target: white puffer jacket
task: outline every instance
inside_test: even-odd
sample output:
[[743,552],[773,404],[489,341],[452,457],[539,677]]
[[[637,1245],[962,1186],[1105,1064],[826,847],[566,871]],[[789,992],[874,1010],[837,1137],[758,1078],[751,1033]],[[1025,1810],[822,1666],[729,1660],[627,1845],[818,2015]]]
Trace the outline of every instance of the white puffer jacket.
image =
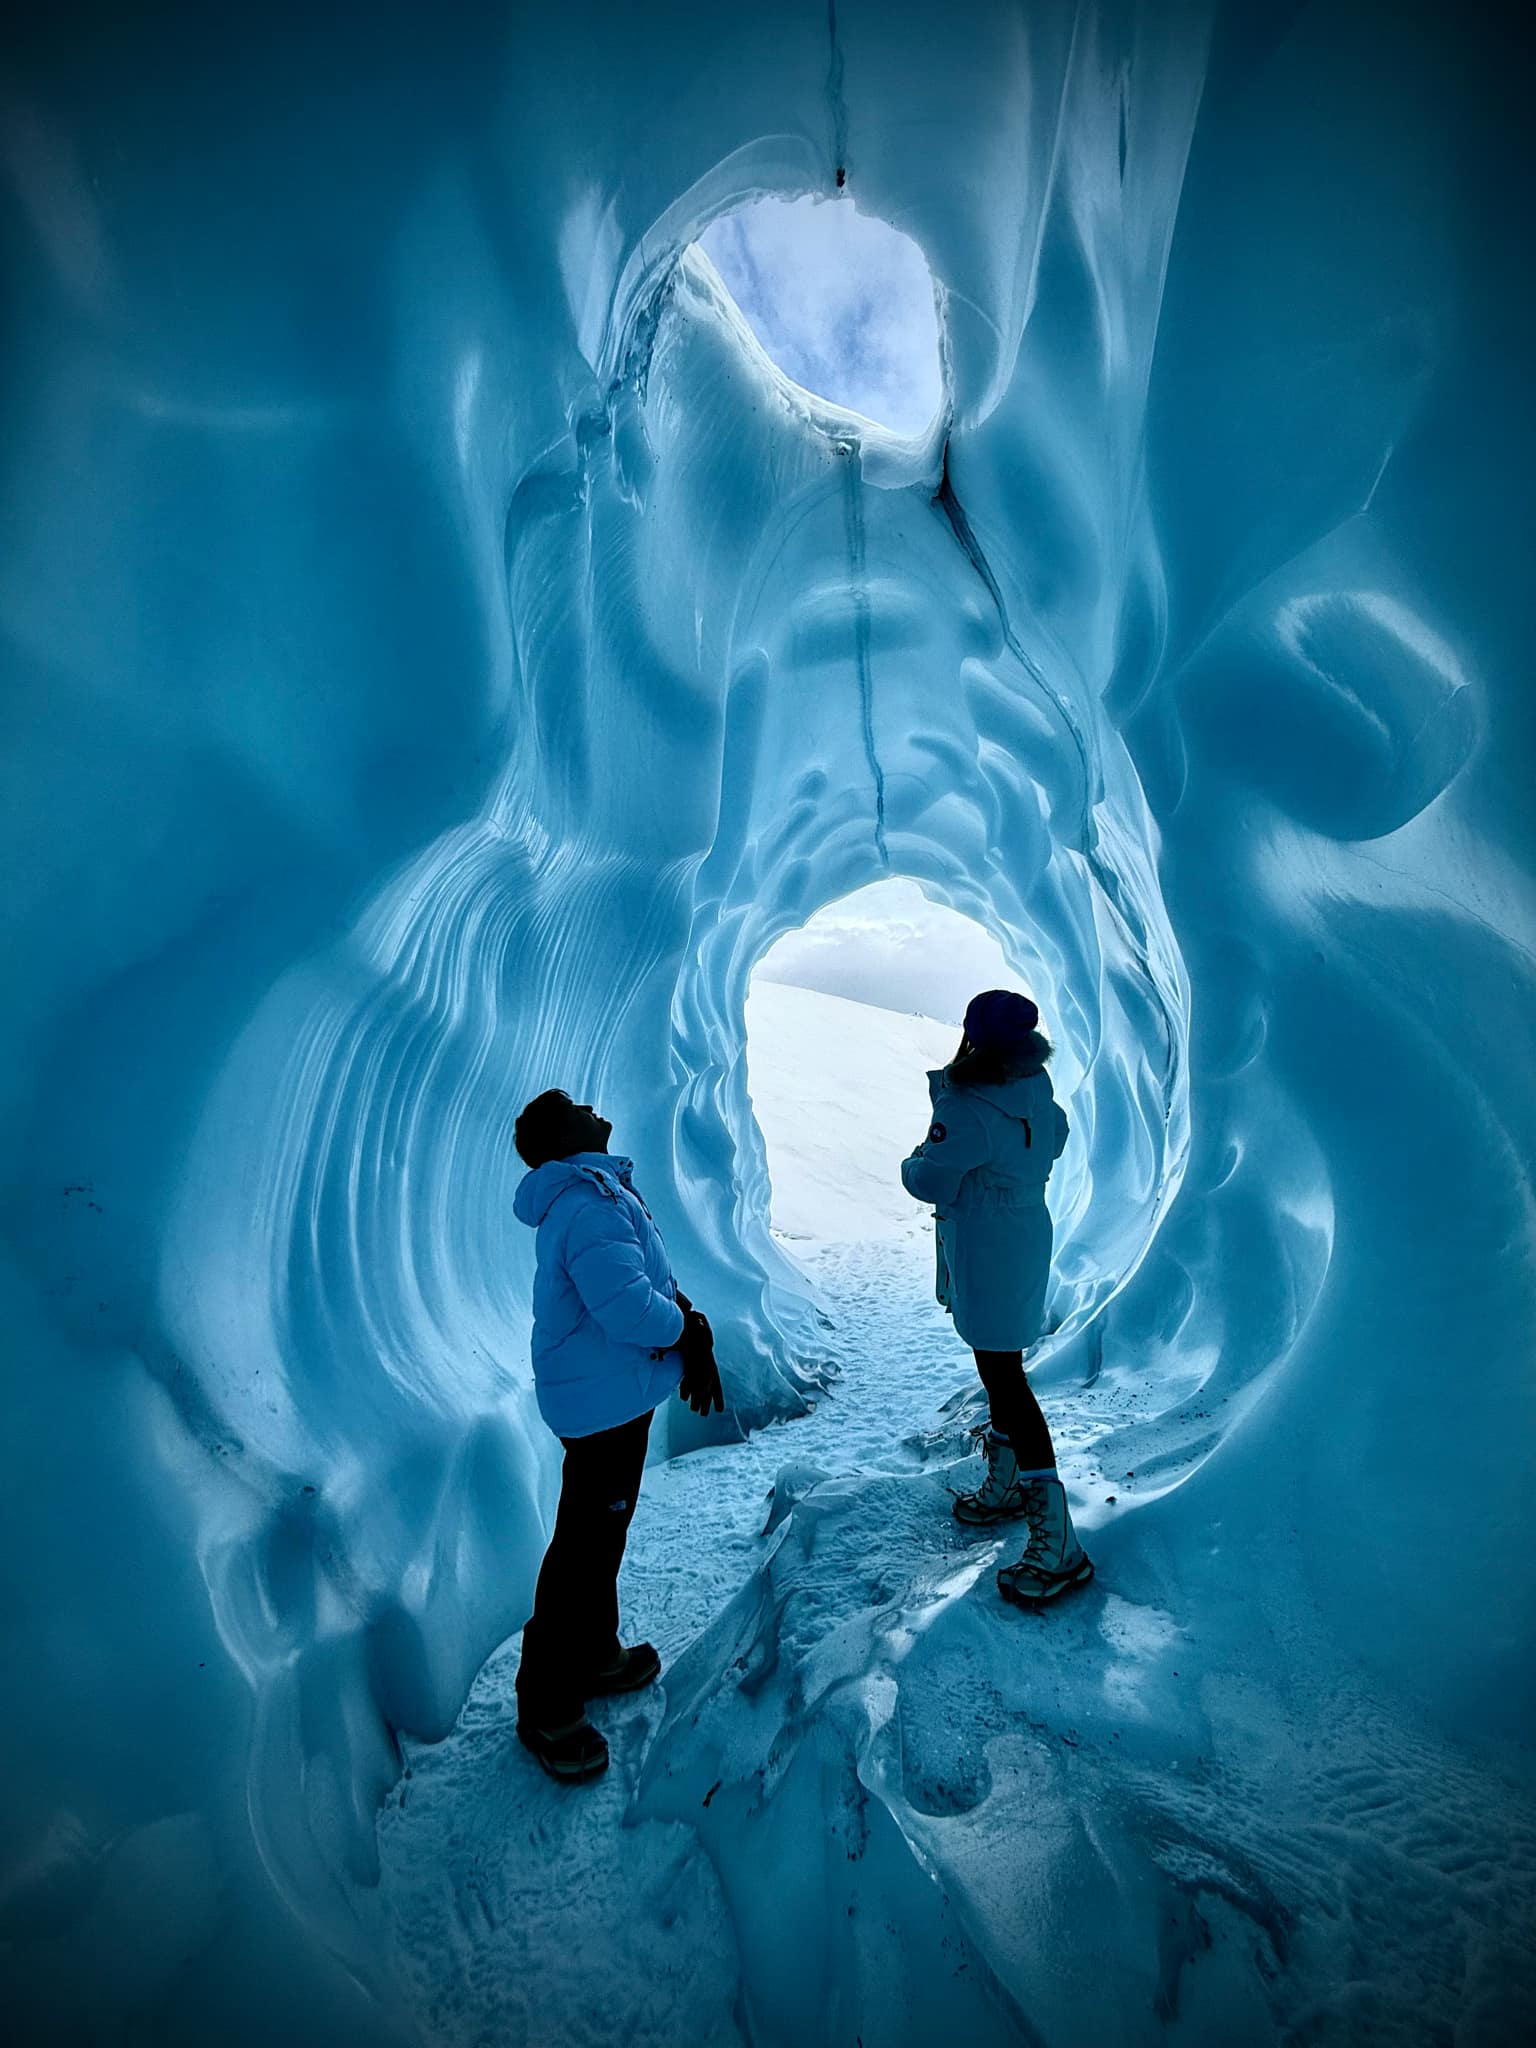
[[1008,1351],[1029,1348],[1042,1333],[1053,1233],[1044,1188],[1069,1134],[1068,1118],[1056,1102],[1049,1076],[1042,1067],[996,1084],[956,1086],[947,1067],[928,1075],[933,1118],[927,1135],[902,1165],[902,1182],[910,1194],[936,1208],[936,1297],[951,1312],[960,1338],[974,1349]]

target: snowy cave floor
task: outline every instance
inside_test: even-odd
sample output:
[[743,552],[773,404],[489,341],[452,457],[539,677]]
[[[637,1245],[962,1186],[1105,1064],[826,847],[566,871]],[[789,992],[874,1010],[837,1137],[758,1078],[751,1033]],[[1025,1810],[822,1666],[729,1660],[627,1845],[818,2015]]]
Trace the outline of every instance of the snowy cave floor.
[[1022,1531],[968,1532],[949,1515],[949,1491],[980,1476],[970,1451],[966,1356],[933,1299],[927,1224],[876,1244],[795,1244],[833,1314],[841,1377],[810,1416],[649,1469],[621,1585],[626,1635],[654,1640],[667,1667],[656,1689],[592,1709],[612,1745],[610,1773],[591,1787],[557,1788],[514,1736],[516,1638],[489,1659],[449,1740],[406,1749],[406,1768],[380,1819],[383,1900],[401,1996],[427,2039],[446,2044],[845,2044],[892,2048],[951,2039],[1088,2048],[1139,2041],[1446,2044],[1490,2048],[1528,2039],[1536,2003],[1536,1831],[1522,1795],[1338,1673],[1288,1701],[1177,1614],[1178,1597],[1147,1598],[1166,1561],[1116,1583],[1106,1437],[1137,1418],[1102,1389],[1047,1393],[1047,1411],[1099,1579],[1052,1613],[1025,1616],[999,1600],[991,1574],[1022,1545]]

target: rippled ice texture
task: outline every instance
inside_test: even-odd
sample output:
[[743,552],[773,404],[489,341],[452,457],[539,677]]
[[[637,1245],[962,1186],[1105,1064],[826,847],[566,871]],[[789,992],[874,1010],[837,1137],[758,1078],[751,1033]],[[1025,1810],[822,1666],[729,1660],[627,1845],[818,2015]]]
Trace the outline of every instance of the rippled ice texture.
[[[1529,1726],[1533,1055],[1524,130],[1514,54],[1437,8],[939,4],[554,7],[57,11],[11,58],[4,100],[6,836],[5,1546],[7,1924],[40,2027],[138,2025],[150,2039],[380,2040],[374,1808],[398,1769],[394,1734],[443,1735],[483,1657],[523,1618],[555,1475],[526,1387],[529,1245],[510,1222],[515,1108],[552,1081],[597,1097],[626,1136],[684,1275],[719,1327],[737,1429],[796,1414],[823,1374],[807,1280],[775,1250],[744,1076],[743,1001],[754,960],[819,906],[894,871],[991,928],[1053,1022],[1077,1140],[1054,1184],[1059,1257],[1043,1383],[1158,1396],[1114,1450],[1136,1477],[1117,1531],[1262,1688],[1271,1673],[1360,1670],[1431,1727],[1488,1746]],[[860,206],[916,239],[939,284],[948,397],[928,439],[897,443],[784,385],[691,245],[714,216],[760,194],[833,193],[841,172]]]

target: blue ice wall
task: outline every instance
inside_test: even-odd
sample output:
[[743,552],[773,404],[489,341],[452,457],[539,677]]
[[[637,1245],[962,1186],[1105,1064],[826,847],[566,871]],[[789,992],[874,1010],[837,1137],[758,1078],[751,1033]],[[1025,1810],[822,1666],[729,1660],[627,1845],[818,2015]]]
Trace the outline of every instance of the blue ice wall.
[[[743,1088],[742,1006],[752,962],[822,902],[897,871],[996,929],[1048,1005],[1079,1140],[1060,1177],[1053,1372],[1161,1388],[1164,1411],[1125,1446],[1259,1557],[1282,1521],[1327,1630],[1446,1722],[1512,1730],[1528,1712],[1532,1569],[1516,1458],[1531,1426],[1532,907],[1525,119],[1498,31],[1427,8],[976,5],[861,0],[726,10],[677,5],[58,12],[16,48],[4,88],[6,892],[3,1605],[8,1627],[4,1904],[25,2010],[54,2035],[132,2026],[157,2041],[383,2039],[371,1816],[397,1766],[394,1733],[442,1734],[482,1656],[523,1617],[553,1479],[526,1385],[528,1248],[510,1219],[512,1116],[536,1087],[594,1091],[638,1157],[688,1285],[714,1307],[739,1422],[793,1414],[820,1371],[810,1305],[767,1237],[765,1168]],[[940,289],[949,402],[932,438],[901,444],[784,386],[688,245],[712,214],[757,192],[832,192],[842,171],[860,202],[921,242]],[[1239,1568],[1209,1598],[1262,1598]]]

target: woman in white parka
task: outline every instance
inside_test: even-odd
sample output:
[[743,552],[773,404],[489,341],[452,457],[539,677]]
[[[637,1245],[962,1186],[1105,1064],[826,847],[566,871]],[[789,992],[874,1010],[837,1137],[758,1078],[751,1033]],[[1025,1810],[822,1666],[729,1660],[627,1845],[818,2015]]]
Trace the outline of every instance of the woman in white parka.
[[1093,1568],[1075,1536],[1046,1421],[1023,1370],[1023,1353],[1041,1336],[1052,1248],[1052,1222],[1045,1200],[1046,1183],[1070,1129],[1046,1071],[1052,1048],[1040,1031],[1037,1005],[1021,994],[996,990],[977,995],[967,1008],[961,1048],[948,1067],[928,1074],[933,1117],[926,1137],[901,1166],[908,1193],[936,1208],[937,1294],[974,1356],[990,1405],[986,1479],[980,1488],[955,1500],[956,1517],[976,1525],[1023,1517],[1031,1530],[1023,1557],[997,1574],[1001,1591],[1017,1603],[1034,1607],[1090,1580]]

